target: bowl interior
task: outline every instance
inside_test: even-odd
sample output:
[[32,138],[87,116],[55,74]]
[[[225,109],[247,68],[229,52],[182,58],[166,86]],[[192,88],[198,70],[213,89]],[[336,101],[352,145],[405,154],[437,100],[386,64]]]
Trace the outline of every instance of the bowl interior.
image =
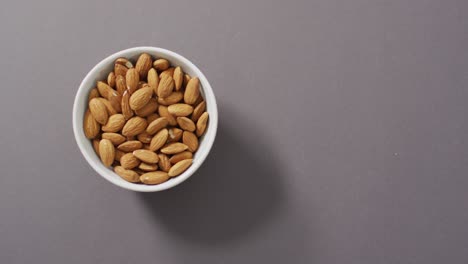
[[[195,172],[203,162],[208,154],[211,148],[215,138],[217,126],[217,110],[216,101],[210,85],[203,73],[192,63],[182,56],[168,50],[152,47],[139,47],[125,50],[116,53],[103,60],[91,70],[82,82],[76,95],[73,112],[73,124],[76,141],[81,151],[85,158],[96,171],[103,177],[113,183],[123,188],[136,191],[148,192],[159,191],[167,189],[177,185],[185,180]],[[199,147],[194,156],[193,164],[185,172],[178,176],[170,179],[168,181],[158,185],[147,185],[130,183],[122,179],[109,168],[104,166],[95,152],[93,148],[90,140],[86,138],[82,127],[84,114],[87,108],[87,99],[90,90],[95,87],[97,81],[106,79],[109,72],[113,70],[113,64],[115,60],[120,57],[126,57],[134,62],[143,51],[149,54],[156,58],[164,58],[170,61],[173,65],[181,67],[183,71],[191,76],[197,76],[200,80],[200,88],[202,97],[205,99],[209,119],[206,132],[200,139],[199,143]]]

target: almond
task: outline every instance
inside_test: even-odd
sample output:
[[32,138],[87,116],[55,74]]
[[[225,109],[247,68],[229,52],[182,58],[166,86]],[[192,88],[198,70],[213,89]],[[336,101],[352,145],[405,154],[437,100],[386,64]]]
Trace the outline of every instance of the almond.
[[149,87],[145,87],[136,91],[131,95],[129,103],[130,103],[130,108],[133,110],[138,110],[142,108],[148,103],[151,98],[153,90]]
[[155,98],[151,98],[149,102],[143,107],[141,109],[135,110],[136,115],[140,116],[141,117],[146,117],[154,113],[158,108],[158,104],[156,99]]
[[120,64],[115,64],[114,67],[114,72],[116,76],[123,75],[121,76],[125,76],[127,71],[128,71],[128,68]]
[[119,64],[124,66],[129,69],[134,67],[132,63],[126,58],[120,57],[122,58],[118,58],[115,62],[115,64]]
[[169,124],[169,125],[173,126],[177,125],[177,122],[175,118],[172,114],[170,114],[166,106],[161,106],[161,104],[158,108],[159,115],[162,117],[164,117],[168,120]]
[[167,69],[166,70],[161,72],[159,76],[161,79],[163,75],[167,75],[173,77],[173,76],[175,69],[174,67],[171,67]]
[[190,75],[186,74],[185,73],[183,83],[183,87],[186,87],[191,78]]
[[107,99],[115,92],[110,86],[103,82],[102,81],[98,81],[97,84],[97,88],[101,96]]
[[93,148],[97,155],[99,156],[99,146],[100,140],[96,139],[94,139],[92,143],[93,144]]
[[161,71],[167,70],[168,69],[170,65],[168,61],[165,59],[158,59],[154,61],[153,66],[156,70]]
[[177,91],[181,90],[183,82],[184,74],[182,71],[181,67],[176,67],[174,71],[173,77],[174,81],[175,89]]
[[123,155],[120,160],[121,166],[125,169],[132,169],[136,167],[140,164],[140,160],[135,157],[132,153],[127,153]]
[[144,174],[140,176],[140,181],[146,184],[151,184],[151,185],[163,183],[169,179],[168,173],[160,171],[157,171],[153,172],[149,172]]
[[125,123],[125,119],[123,115],[121,114],[115,114],[111,116],[110,116],[106,125],[102,126],[102,131],[107,132],[116,132],[120,131],[123,127]]
[[134,68],[128,70],[125,77],[127,89],[129,90],[130,94],[132,94],[137,90],[140,79],[140,77],[136,69]]
[[146,163],[152,163],[150,164],[157,163],[159,159],[156,153],[152,151],[143,149],[141,149],[133,151],[133,155],[139,159],[140,160]]
[[108,100],[113,109],[118,113],[120,113],[122,111],[121,106],[122,96],[117,91],[113,91],[115,92],[108,98]]
[[198,121],[197,120],[196,135],[199,136],[199,137],[203,135],[206,129],[207,125],[208,117],[209,117],[207,112],[204,112],[200,117]]
[[98,99],[100,98],[94,98],[90,100],[89,105],[89,109],[92,115],[97,122],[104,125],[107,123],[108,117],[108,112],[105,105]]
[[158,154],[159,160],[158,164],[160,169],[165,172],[168,172],[170,170],[171,166],[171,164],[167,155],[160,153],[162,154]]
[[164,98],[170,95],[172,92],[174,88],[174,81],[172,77],[168,75],[163,75],[160,80],[158,87],[157,93],[158,97]]
[[145,53],[144,53],[140,55],[136,63],[135,67],[140,76],[141,79],[145,79],[148,73],[148,72],[152,66],[153,62],[151,57],[149,54]]
[[169,177],[174,177],[179,175],[184,172],[187,168],[189,168],[192,163],[193,160],[191,159],[187,159],[178,162],[172,166],[168,173]]
[[186,117],[177,117],[177,122],[182,129],[188,131],[192,132],[195,131],[196,128],[194,122],[188,118]]
[[132,170],[127,170],[125,169],[121,166],[116,166],[114,169],[115,173],[125,180],[133,183],[140,182],[140,177],[138,173]]
[[139,141],[135,140],[131,140],[123,143],[118,146],[117,149],[126,152],[130,152],[141,148],[144,145]]
[[113,144],[113,145],[117,146],[125,142],[126,138],[123,136],[117,133],[103,133],[102,135],[102,139],[106,139],[110,140]]
[[110,72],[108,75],[107,79],[107,83],[110,87],[114,88],[112,87],[115,87],[116,83],[116,77],[114,73],[115,72]]
[[168,105],[168,109],[169,113],[177,117],[184,117],[189,115],[193,112],[193,108],[191,105],[185,104],[174,104],[169,106]]
[[123,93],[121,105],[122,113],[127,121],[128,120],[134,115],[134,114],[133,110],[130,107],[129,101],[130,99],[130,94],[128,90],[124,90],[126,91]]
[[179,102],[183,99],[183,93],[179,91],[177,91],[170,94],[170,95],[165,98],[158,98],[158,102],[159,104],[167,106],[178,103]]
[[196,101],[193,105],[198,105],[199,104],[204,100],[202,96],[200,95]]
[[115,150],[115,154],[114,161],[116,161],[120,163],[120,158],[121,160],[122,156],[126,154],[125,152],[119,150]]
[[166,142],[168,138],[168,130],[164,128],[157,133],[156,134],[152,139],[150,143],[150,150],[152,151],[156,151],[162,147]]
[[157,113],[152,113],[154,114],[151,114],[146,117],[148,124],[149,124],[153,121],[160,117]]
[[106,167],[107,167],[111,166],[114,160],[115,153],[115,149],[114,146],[110,140],[106,139],[102,139],[99,144],[99,152],[101,160]]
[[183,130],[174,127],[174,128],[169,129],[168,133],[169,135],[168,141],[171,142],[177,142],[182,138],[183,134]]
[[145,171],[156,171],[158,169],[158,165],[156,164],[141,163],[138,167],[140,170]]
[[152,88],[155,94],[157,94],[157,91],[159,83],[159,78],[155,69],[153,68],[151,68],[148,73],[147,80],[148,81],[148,85]]
[[203,101],[197,105],[194,110],[191,117],[192,121],[197,122],[200,116],[205,112],[206,108],[206,103],[207,102]]
[[139,117],[133,117],[128,120],[124,126],[122,132],[123,135],[129,137],[135,136],[141,133],[146,130],[147,124],[146,119]]
[[160,117],[152,122],[147,126],[146,131],[148,134],[153,135],[157,132],[163,128],[165,128],[168,124],[167,118],[163,117]]
[[100,97],[100,95],[97,89],[98,88],[92,88],[94,89],[90,90],[88,97],[88,103],[91,99]]
[[194,104],[197,100],[200,94],[199,87],[199,79],[196,77],[192,78],[191,78],[187,85],[184,95],[184,99],[185,103],[190,104]]
[[198,148],[199,142],[198,143],[198,138],[194,133],[186,131],[184,131],[183,134],[182,141],[184,144],[188,146],[188,150],[191,152],[195,152]]
[[100,97],[101,98],[96,98],[103,103],[108,113],[108,115],[113,115],[117,113],[117,112],[113,107],[111,103],[107,99]]
[[161,152],[165,154],[176,154],[188,149],[188,146],[184,144],[179,142],[174,142],[176,143],[171,143],[166,146],[165,147],[161,149]]
[[147,133],[147,132],[143,132],[137,135],[137,139],[141,142],[146,144],[150,143],[153,137],[153,136]]
[[117,76],[116,77],[116,89],[119,94],[123,95],[126,89],[126,81],[124,76],[120,75],[119,75]]
[[186,151],[179,153],[172,156],[169,160],[171,164],[175,164],[182,160],[189,159],[190,159],[194,156],[193,155],[190,151]]
[[145,87],[149,87],[149,84],[143,81],[141,81],[138,83],[137,90],[142,88]]
[[99,133],[100,131],[100,126],[99,124],[92,115],[90,111],[91,110],[87,110],[84,116],[84,119],[83,124],[85,136],[89,139],[95,138]]

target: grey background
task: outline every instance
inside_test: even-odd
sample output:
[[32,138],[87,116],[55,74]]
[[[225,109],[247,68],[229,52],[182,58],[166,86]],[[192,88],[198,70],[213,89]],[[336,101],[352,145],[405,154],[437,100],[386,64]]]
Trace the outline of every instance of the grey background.
[[[86,1],[3,1],[0,11],[1,152],[0,163],[0,263],[393,263],[468,263],[468,52],[468,1],[419,0],[215,1]],[[172,190],[154,194],[133,193],[111,185],[96,174],[81,156],[73,137],[71,123],[73,98],[82,78],[101,59],[118,50],[141,45],[159,46],[181,53],[199,66],[211,82],[219,103],[220,125],[217,141],[206,163],[189,181]]]

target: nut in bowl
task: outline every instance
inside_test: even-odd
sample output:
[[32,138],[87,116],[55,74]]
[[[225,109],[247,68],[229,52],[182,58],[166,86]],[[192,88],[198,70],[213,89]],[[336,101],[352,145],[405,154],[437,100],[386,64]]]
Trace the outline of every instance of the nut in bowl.
[[215,140],[218,118],[216,100],[210,85],[203,73],[192,63],[184,57],[168,50],[152,47],[137,47],[118,52],[101,61],[91,70],[82,82],[76,95],[73,110],[73,126],[75,138],[83,155],[88,162],[103,178],[120,187],[134,191],[151,192],[164,190],[175,186],[187,179],[201,166],[208,154]]

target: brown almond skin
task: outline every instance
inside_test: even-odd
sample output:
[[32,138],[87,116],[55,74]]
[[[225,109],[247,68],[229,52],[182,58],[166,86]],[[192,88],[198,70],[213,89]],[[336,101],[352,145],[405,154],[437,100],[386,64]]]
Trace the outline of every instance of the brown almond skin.
[[160,117],[152,122],[147,126],[146,131],[148,134],[153,135],[159,131],[160,130],[164,128],[168,125],[168,121],[167,118],[163,117]]
[[178,103],[179,102],[183,99],[183,93],[179,91],[178,91],[171,93],[168,97],[164,98],[158,98],[158,103],[162,105],[167,106]]
[[125,152],[119,150],[115,150],[115,154],[114,161],[116,161],[120,163],[120,160],[122,156],[126,154]]
[[91,110],[87,110],[84,117],[84,121],[83,124],[85,136],[89,139],[93,139],[94,138],[99,134],[100,130],[100,124],[95,120],[90,111]]
[[167,97],[173,92],[174,86],[174,81],[172,77],[168,75],[163,75],[160,80],[159,83],[157,91],[157,96],[161,98],[163,98]]
[[184,144],[188,146],[188,150],[192,152],[195,152],[198,148],[199,143],[198,141],[198,137],[193,133],[188,131],[184,131],[183,134],[182,141]]
[[174,177],[179,175],[183,173],[185,170],[191,166],[193,160],[191,159],[187,159],[178,162],[172,166],[168,173],[169,178],[170,177]]
[[182,160],[189,159],[191,159],[193,156],[192,152],[188,151],[184,151],[184,152],[179,153],[172,156],[169,160],[171,164],[174,164]]
[[125,77],[127,89],[129,90],[130,94],[132,94],[137,90],[140,79],[140,77],[136,69],[134,68],[128,70]]
[[152,114],[157,111],[158,107],[158,104],[156,99],[155,98],[151,98],[147,104],[143,107],[141,109],[135,110],[135,114],[141,117],[146,117]]
[[206,103],[207,102],[203,101],[197,105],[194,110],[192,114],[191,118],[193,122],[197,122],[200,116],[205,112],[206,108]]
[[90,100],[89,105],[89,109],[92,115],[97,122],[103,125],[105,125],[107,123],[108,117],[108,112],[105,105],[98,99],[100,98],[94,98]]
[[192,106],[187,104],[177,103],[179,104],[173,104],[169,106],[168,105],[168,109],[169,113],[177,117],[185,117],[190,115],[193,111],[194,110]]
[[154,135],[150,143],[150,150],[152,151],[156,151],[163,147],[167,141],[168,137],[168,131],[165,127],[164,129],[162,129]]
[[151,68],[148,73],[147,79],[148,83],[148,84],[153,90],[155,94],[157,94],[157,90],[159,85],[159,77],[156,70],[153,68]]
[[101,160],[106,167],[107,167],[111,166],[114,161],[115,153],[115,148],[111,141],[106,139],[102,139],[99,144],[99,151]]
[[115,90],[111,96],[110,95],[108,100],[113,109],[118,113],[121,113],[122,111],[121,107],[122,95],[120,94],[116,91]]
[[117,63],[115,64],[114,65],[114,72],[116,76],[123,75],[121,76],[125,76],[128,70],[128,68],[123,65]]
[[123,95],[123,94],[127,88],[126,87],[126,81],[124,76],[119,75],[117,76],[116,77],[116,89],[119,94]]
[[186,74],[184,76],[183,83],[183,87],[186,87],[191,78],[190,75]]
[[100,156],[99,153],[99,146],[100,140],[96,139],[95,138],[92,142],[94,151],[95,151],[98,156]]
[[209,116],[207,112],[204,112],[200,117],[198,121],[197,120],[196,131],[196,135],[199,137],[203,135],[206,129]]
[[187,85],[184,95],[184,102],[188,104],[194,104],[197,100],[198,99],[200,94],[199,87],[199,81],[198,77],[193,77],[195,78],[191,78]]
[[121,144],[126,141],[126,138],[120,134],[116,133],[103,133],[101,137],[103,138],[101,139],[106,139],[110,140],[113,144],[115,146],[117,146]]
[[121,166],[125,169],[131,169],[135,168],[140,165],[140,160],[137,158],[131,153],[127,153],[123,155],[120,160]]
[[101,98],[96,98],[103,103],[107,111],[109,116],[112,115],[117,114],[117,112],[113,107],[109,100],[99,97]]
[[179,129],[180,128],[173,127],[168,130],[169,137],[168,140],[170,142],[179,142],[183,135],[183,130]]
[[131,95],[129,103],[130,103],[130,108],[135,111],[140,109],[144,107],[150,100],[153,92],[151,88],[149,87],[144,87],[136,91]]
[[167,155],[160,153],[159,155],[158,153],[159,160],[158,164],[160,169],[165,172],[168,172],[170,170],[171,166],[171,164]]
[[176,143],[171,143],[161,149],[161,152],[165,154],[176,154],[184,151],[188,149],[188,146],[184,144],[179,142],[174,142]]
[[107,99],[108,99],[113,92],[117,92],[116,91],[112,89],[109,85],[101,81],[98,81],[97,84],[97,88],[101,96]]
[[177,122],[175,118],[172,114],[170,114],[166,106],[164,106],[160,105],[158,108],[159,115],[162,117],[164,117],[168,119],[169,125],[174,126],[178,125],[177,124]]
[[131,140],[123,143],[118,146],[117,149],[126,152],[131,152],[138,149],[142,148],[143,145],[142,142],[135,140]]
[[144,149],[141,149],[133,151],[133,155],[143,162],[152,164],[157,163],[159,159],[156,153],[152,151]]
[[156,164],[141,163],[138,167],[140,170],[149,172],[153,171],[156,171],[158,169],[158,165]]
[[146,117],[148,124],[149,124],[153,121],[159,118],[160,116],[156,113],[152,113],[154,114],[151,114]]
[[139,134],[138,133],[137,138],[138,140],[143,143],[146,144],[150,143],[152,138],[154,137],[146,132],[143,132]]
[[177,91],[181,90],[183,82],[184,74],[181,68],[182,67],[178,67],[180,66],[176,67],[174,71],[173,76],[175,88],[176,92]]
[[182,129],[187,131],[194,132],[196,128],[196,127],[193,121],[190,119],[186,117],[177,117],[177,122]]
[[98,88],[94,88],[90,90],[88,97],[88,104],[91,99],[100,97],[100,95],[97,89]]
[[163,75],[167,75],[173,77],[173,76],[175,69],[174,67],[170,67],[166,70],[161,72],[159,76],[161,79]]
[[115,64],[119,64],[124,66],[129,69],[134,67],[132,63],[126,58],[121,57],[121,58],[116,59]]
[[169,68],[170,64],[166,59],[158,59],[154,61],[153,66],[156,70],[161,71],[167,70]]
[[153,64],[153,63],[152,59],[150,55],[146,53],[142,53],[137,60],[135,67],[135,68],[139,74],[141,80],[142,79],[146,79],[146,77]]
[[130,102],[129,104],[130,96],[130,92],[127,90],[123,93],[121,106],[122,112],[126,120],[129,120],[134,114],[133,110],[130,107]]
[[125,180],[129,182],[135,183],[140,182],[140,177],[138,173],[132,170],[127,170],[125,169],[121,166],[116,166],[114,169],[115,173]]
[[115,72],[110,72],[108,75],[107,79],[107,83],[110,87],[114,88],[116,84],[116,77],[114,73]]
[[135,136],[145,131],[147,124],[146,119],[136,116],[138,117],[133,117],[128,120],[124,126],[122,130],[122,135],[129,137]]
[[154,172],[149,172],[144,174],[140,176],[140,181],[146,184],[151,185],[159,184],[164,182],[168,180],[169,178],[168,173],[161,171],[156,171]]
[[107,132],[115,132],[113,133],[120,131],[123,127],[125,123],[125,119],[123,115],[121,114],[114,114],[108,118],[108,121],[106,125],[102,126],[102,131]]

